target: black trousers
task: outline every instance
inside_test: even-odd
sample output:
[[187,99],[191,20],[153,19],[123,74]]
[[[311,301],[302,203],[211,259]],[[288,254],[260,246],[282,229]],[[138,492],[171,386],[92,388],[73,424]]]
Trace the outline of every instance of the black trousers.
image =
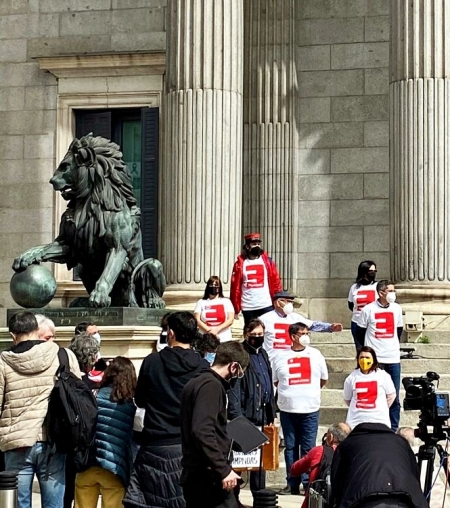
[[247,325],[249,321],[259,318],[262,315],[275,309],[274,308],[271,304],[271,306],[265,308],[252,310],[244,311],[243,309],[242,313],[244,318],[244,324]]
[[233,490],[229,491],[223,489],[221,481],[215,480],[208,471],[203,474],[199,471],[196,477],[192,476],[183,480],[183,493],[186,503],[186,508],[238,508],[238,504]]

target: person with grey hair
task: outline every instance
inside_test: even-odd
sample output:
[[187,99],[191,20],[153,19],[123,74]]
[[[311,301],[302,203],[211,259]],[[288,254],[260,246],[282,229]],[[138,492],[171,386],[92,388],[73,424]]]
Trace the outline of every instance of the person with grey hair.
[[55,336],[55,325],[53,321],[44,315],[40,314],[36,314],[35,317],[38,324],[38,335],[39,339],[48,341],[49,340],[54,340]]
[[[305,473],[309,473],[309,486],[313,483],[317,477],[321,468],[322,461],[328,458],[330,466],[331,466],[330,454],[332,456],[336,448],[344,441],[351,431],[350,427],[345,423],[334,423],[329,428],[323,440],[323,444],[313,448],[302,458],[294,463],[291,468],[291,476],[298,477]],[[302,508],[307,508],[309,500],[309,487],[305,493],[305,497]],[[331,449],[331,450],[327,456],[327,451]]]
[[414,430],[412,427],[404,426],[403,427],[399,427],[396,432],[396,434],[397,434],[404,438],[409,444],[412,448],[415,444],[415,435]]
[[83,374],[83,380],[90,386],[91,382],[87,375],[91,370],[97,361],[100,347],[96,338],[86,332],[82,332],[79,334],[74,336],[71,341],[70,349],[75,355],[79,363],[80,369]]

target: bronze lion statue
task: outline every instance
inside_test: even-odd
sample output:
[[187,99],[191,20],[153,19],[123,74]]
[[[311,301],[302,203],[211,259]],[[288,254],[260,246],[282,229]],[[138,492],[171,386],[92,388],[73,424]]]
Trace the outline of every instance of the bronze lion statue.
[[141,242],[140,211],[133,193],[131,176],[122,158],[122,154],[118,145],[102,137],[94,137],[92,133],[79,139],[74,139],[61,163],[49,181],[68,203],[67,208],[61,218],[59,234],[52,243],[27,250],[13,261],[13,270],[19,271],[34,263],[49,261],[67,264],[68,270],[78,266],[80,277],[89,295],[89,305],[94,307],[131,306],[164,308],[162,297],[166,284],[161,262],[155,259],[144,259]]

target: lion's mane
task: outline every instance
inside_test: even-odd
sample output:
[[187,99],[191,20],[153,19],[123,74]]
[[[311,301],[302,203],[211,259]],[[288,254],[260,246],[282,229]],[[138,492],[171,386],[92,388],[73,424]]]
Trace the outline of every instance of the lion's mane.
[[94,238],[102,238],[111,228],[111,223],[114,215],[128,208],[132,217],[134,231],[139,230],[140,211],[133,193],[132,180],[130,173],[125,163],[122,159],[123,155],[118,145],[102,137],[89,134],[75,141],[70,146],[68,154],[71,164],[75,183],[74,187],[75,195],[68,207],[74,210],[74,220],[77,233],[76,243],[92,247]]

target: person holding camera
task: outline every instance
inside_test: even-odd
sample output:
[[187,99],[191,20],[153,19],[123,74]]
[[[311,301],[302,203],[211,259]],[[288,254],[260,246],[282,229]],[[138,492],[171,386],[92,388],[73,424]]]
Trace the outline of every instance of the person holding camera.
[[334,454],[331,469],[331,508],[350,508],[356,506],[360,508],[385,508],[389,507],[404,508],[428,508],[428,504],[420,486],[419,470],[414,453],[406,440],[392,431],[388,426],[378,423],[360,423],[337,448]]
[[361,313],[358,328],[358,337],[363,344],[372,348],[375,352],[382,368],[391,376],[396,392],[396,397],[390,408],[390,418],[391,426],[394,431],[398,428],[400,417],[400,402],[399,398],[401,371],[400,356],[400,345],[399,340],[403,331],[403,322],[402,309],[396,302],[395,284],[387,280],[380,280],[377,285],[378,299],[374,302],[365,306]]
[[396,394],[395,387],[391,378],[388,373],[381,369],[380,370],[375,351],[370,346],[364,346],[358,352],[357,356],[358,366],[346,379],[344,383],[343,398],[349,409],[347,414],[346,423],[352,428],[361,423],[365,422],[382,423],[390,427],[389,408],[395,400]]

